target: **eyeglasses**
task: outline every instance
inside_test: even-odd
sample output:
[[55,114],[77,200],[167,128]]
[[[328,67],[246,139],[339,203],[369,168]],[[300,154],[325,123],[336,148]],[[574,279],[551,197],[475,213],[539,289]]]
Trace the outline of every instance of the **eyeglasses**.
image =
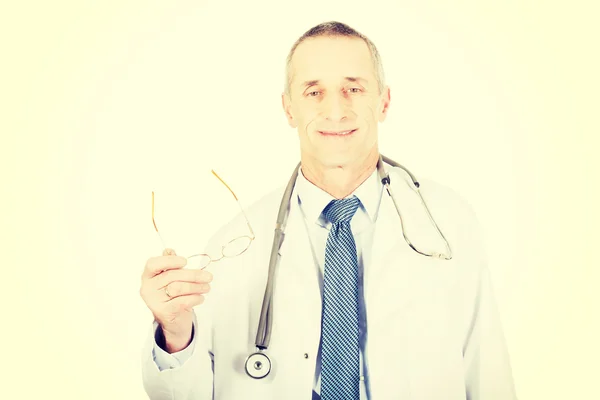
[[[218,258],[213,258],[207,254],[196,254],[186,257],[188,261],[187,267],[198,269],[205,269],[210,263],[219,261],[223,258],[230,258],[235,257],[243,253],[248,249],[255,238],[254,232],[246,215],[237,197],[230,187],[218,176],[214,170],[211,170],[212,174],[220,180],[233,195],[246,221],[248,227],[250,231],[250,235],[245,235],[234,238],[221,247],[221,256]],[[154,196],[154,192],[152,192],[152,219],[153,225],[159,237],[164,248],[166,248],[165,243],[159,231],[155,220],[154,211],[155,205]]]

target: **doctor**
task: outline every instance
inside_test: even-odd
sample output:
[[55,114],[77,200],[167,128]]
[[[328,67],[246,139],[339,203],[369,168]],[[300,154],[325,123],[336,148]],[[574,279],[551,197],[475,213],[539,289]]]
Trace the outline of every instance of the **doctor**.
[[[292,400],[326,399],[503,400],[516,399],[509,360],[488,271],[478,223],[468,204],[451,190],[432,181],[422,180],[418,191],[409,174],[379,154],[377,124],[385,120],[390,104],[390,89],[384,85],[383,67],[373,42],[343,23],[327,22],[308,30],[293,46],[288,58],[286,87],[281,102],[290,126],[299,130],[300,168],[291,182],[283,240],[274,247],[274,230],[285,188],[275,191],[247,209],[214,236],[206,251],[215,259],[206,269],[183,268],[192,261],[167,248],[161,256],[149,258],[143,271],[140,294],[155,318],[143,356],[143,385],[151,400],[255,399]],[[252,238],[243,254],[220,258],[222,246],[242,234]],[[259,323],[269,320],[268,348],[257,350]],[[273,293],[269,316],[262,312],[269,286]],[[381,171],[389,175],[392,197],[382,182]],[[271,248],[275,248],[276,268],[270,272]]]

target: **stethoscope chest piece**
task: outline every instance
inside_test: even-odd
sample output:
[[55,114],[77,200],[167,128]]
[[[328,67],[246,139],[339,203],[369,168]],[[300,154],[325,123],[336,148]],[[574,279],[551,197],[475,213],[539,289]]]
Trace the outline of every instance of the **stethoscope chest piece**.
[[257,352],[250,355],[247,359],[245,365],[246,373],[251,377],[255,379],[261,379],[267,376],[271,369],[271,361],[263,352]]

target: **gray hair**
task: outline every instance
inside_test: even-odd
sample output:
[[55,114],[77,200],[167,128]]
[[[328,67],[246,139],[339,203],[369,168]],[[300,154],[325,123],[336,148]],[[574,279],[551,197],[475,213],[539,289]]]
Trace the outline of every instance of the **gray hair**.
[[304,41],[309,38],[316,37],[333,37],[338,36],[362,39],[368,46],[373,62],[380,95],[383,91],[385,86],[385,79],[383,67],[380,55],[374,43],[364,35],[347,25],[343,23],[335,21],[328,21],[315,26],[304,33],[293,45],[286,59],[285,78],[284,91],[286,95],[290,96],[291,77],[291,61],[297,47]]

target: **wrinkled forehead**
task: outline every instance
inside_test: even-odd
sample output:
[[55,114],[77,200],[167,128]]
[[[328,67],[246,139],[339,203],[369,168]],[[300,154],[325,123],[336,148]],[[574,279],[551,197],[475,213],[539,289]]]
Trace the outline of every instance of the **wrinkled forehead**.
[[322,37],[310,38],[299,44],[291,60],[290,71],[291,87],[298,90],[307,81],[318,81],[322,84],[340,84],[348,77],[360,77],[364,79],[363,84],[372,85],[376,84],[375,69],[371,53],[366,43],[361,38],[333,36],[334,37]]

